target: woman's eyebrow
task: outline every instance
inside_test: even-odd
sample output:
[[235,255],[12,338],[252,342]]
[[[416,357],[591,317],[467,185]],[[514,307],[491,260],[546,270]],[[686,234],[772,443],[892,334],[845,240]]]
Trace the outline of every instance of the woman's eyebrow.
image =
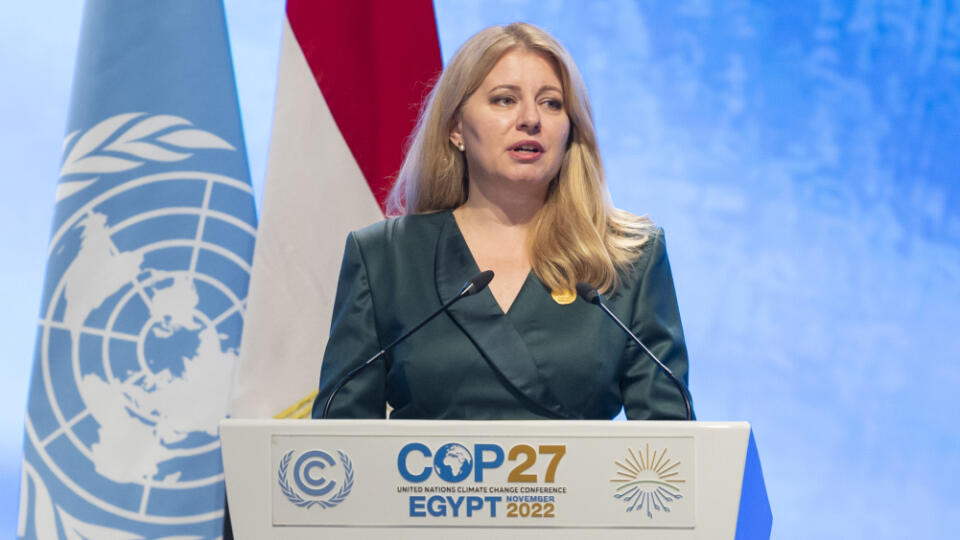
[[[496,91],[502,89],[504,89],[516,92],[522,91],[519,85],[509,84],[500,84],[490,89],[490,92]],[[545,85],[538,90],[537,94],[540,94],[546,91],[554,91],[558,92],[562,94],[562,89],[556,86],[552,85]]]
[[538,90],[538,95],[543,93],[547,91],[555,91],[561,94],[563,94],[563,93],[562,89],[553,85],[545,85]]

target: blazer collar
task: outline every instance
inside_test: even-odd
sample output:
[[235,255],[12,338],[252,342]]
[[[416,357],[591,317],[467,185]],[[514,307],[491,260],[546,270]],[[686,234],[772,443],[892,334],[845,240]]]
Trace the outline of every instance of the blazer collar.
[[[508,315],[503,312],[488,288],[472,298],[461,300],[448,309],[449,315],[467,336],[503,382],[529,401],[531,406],[542,414],[557,418],[567,418],[562,406],[545,381],[539,370],[530,350]],[[465,282],[480,271],[463,237],[452,213],[449,213],[440,231],[436,253],[435,269],[437,289],[441,303],[448,300],[458,293]],[[531,284],[530,280],[538,281],[532,271],[515,302],[523,301],[524,293],[540,283]]]

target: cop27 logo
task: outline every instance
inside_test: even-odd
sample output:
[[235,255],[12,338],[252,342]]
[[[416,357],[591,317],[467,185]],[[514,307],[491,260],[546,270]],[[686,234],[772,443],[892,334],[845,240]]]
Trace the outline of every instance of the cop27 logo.
[[465,480],[473,474],[474,481],[480,483],[484,481],[484,471],[498,469],[505,464],[505,459],[516,464],[512,466],[507,476],[507,483],[536,483],[539,477],[535,472],[527,472],[535,467],[541,456],[551,456],[542,478],[544,483],[553,483],[560,463],[566,452],[566,445],[540,445],[536,448],[527,444],[518,444],[506,450],[501,445],[480,443],[474,444],[472,453],[466,446],[453,442],[444,444],[434,451],[424,443],[412,442],[403,446],[399,451],[397,461],[398,471],[404,480],[414,483],[424,482],[433,474],[448,483],[457,483]]
[[351,492],[354,480],[354,472],[352,462],[344,452],[337,450],[338,460],[323,450],[304,450],[294,462],[295,450],[291,450],[283,455],[278,470],[278,482],[282,492],[290,502],[299,507],[308,508],[315,506],[322,508],[330,508],[336,506],[345,500]]

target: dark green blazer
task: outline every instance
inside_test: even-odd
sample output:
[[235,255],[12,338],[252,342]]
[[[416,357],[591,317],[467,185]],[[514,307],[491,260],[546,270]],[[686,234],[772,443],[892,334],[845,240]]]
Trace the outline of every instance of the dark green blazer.
[[[677,419],[685,417],[682,399],[668,377],[597,307],[580,299],[568,305],[559,305],[532,271],[507,313],[503,313],[489,290],[464,298],[345,385],[332,404],[330,417],[383,418],[387,401],[393,409],[390,418],[455,419],[524,419],[543,418],[610,419],[624,406],[630,419]],[[329,340],[325,351],[314,415],[319,416],[332,388],[348,372],[456,295],[466,280],[480,272],[450,212],[409,216],[383,221],[349,235],[340,274]],[[688,359],[662,229],[648,240],[631,273],[606,301],[609,306],[679,378],[686,380]]]

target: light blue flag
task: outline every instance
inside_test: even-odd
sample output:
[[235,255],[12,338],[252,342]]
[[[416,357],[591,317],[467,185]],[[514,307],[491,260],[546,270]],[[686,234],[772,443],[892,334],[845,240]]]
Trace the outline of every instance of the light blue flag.
[[88,0],[84,15],[42,302],[27,414],[18,537],[27,538],[206,538],[220,536],[225,488],[217,428],[226,411],[231,378],[239,346],[256,225],[222,1],[139,2]]

